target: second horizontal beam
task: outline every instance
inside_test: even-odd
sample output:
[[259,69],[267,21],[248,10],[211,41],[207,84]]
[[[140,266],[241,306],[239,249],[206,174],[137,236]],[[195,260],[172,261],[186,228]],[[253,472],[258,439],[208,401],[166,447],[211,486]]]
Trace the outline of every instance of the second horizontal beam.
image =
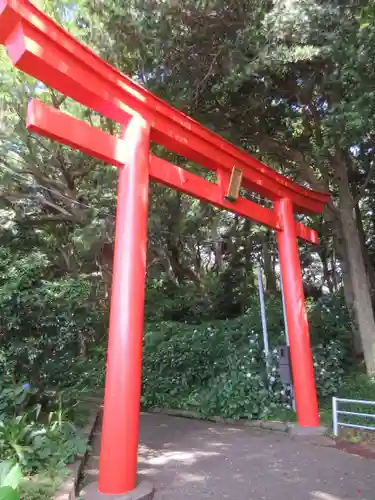
[[[120,167],[126,164],[127,153],[124,141],[87,124],[37,100],[33,99],[28,105],[27,126],[28,130],[50,138],[114,166]],[[235,202],[225,200],[220,186],[194,174],[154,155],[150,155],[150,175],[153,180],[199,199],[212,204],[217,207],[233,212],[276,230],[283,230],[274,211],[261,206],[240,196]],[[314,243],[318,242],[316,232],[296,222],[297,235],[304,240]]]

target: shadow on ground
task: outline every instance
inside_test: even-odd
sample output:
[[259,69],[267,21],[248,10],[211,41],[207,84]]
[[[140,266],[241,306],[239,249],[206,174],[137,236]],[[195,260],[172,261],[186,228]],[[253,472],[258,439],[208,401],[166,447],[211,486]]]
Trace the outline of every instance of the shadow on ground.
[[[141,416],[141,426],[139,454],[139,477],[153,481],[157,490],[154,500],[198,500],[202,499],[261,500],[375,500],[375,461],[334,448],[330,440],[323,438],[313,442],[299,439],[294,440],[282,433],[273,433],[256,429],[222,425],[155,414],[146,414]],[[96,436],[93,445],[93,453],[87,465],[84,484],[97,480],[98,454],[100,436]]]

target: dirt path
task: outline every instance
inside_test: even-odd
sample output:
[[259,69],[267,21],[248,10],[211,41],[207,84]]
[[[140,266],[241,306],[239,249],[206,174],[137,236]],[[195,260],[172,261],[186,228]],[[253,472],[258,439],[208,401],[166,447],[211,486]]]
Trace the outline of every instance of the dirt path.
[[[139,455],[139,476],[151,480],[157,489],[155,500],[204,500],[208,499],[253,500],[375,500],[375,461],[334,448],[329,440],[321,440],[314,442],[295,440],[281,433],[273,433],[255,429],[221,425],[155,414],[151,415],[142,415]],[[93,452],[87,464],[84,485],[97,479],[98,460],[100,435],[96,435],[93,444]]]

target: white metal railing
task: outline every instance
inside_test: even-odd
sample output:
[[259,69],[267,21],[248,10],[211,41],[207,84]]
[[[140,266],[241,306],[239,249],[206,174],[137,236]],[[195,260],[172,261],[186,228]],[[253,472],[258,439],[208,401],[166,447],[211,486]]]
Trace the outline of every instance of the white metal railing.
[[352,424],[344,422],[339,422],[339,416],[342,415],[353,416],[365,418],[374,419],[375,421],[375,414],[368,413],[354,412],[349,411],[345,410],[339,410],[338,407],[339,403],[349,404],[364,405],[372,407],[375,407],[375,401],[358,400],[350,399],[345,399],[333,397],[332,400],[333,430],[334,435],[338,436],[340,427],[355,428],[364,430],[375,431],[375,423],[373,427],[369,425]]

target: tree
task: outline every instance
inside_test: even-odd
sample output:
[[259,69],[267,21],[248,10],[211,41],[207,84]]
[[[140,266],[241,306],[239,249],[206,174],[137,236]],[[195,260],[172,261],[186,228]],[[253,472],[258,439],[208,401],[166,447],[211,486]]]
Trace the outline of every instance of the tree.
[[117,50],[110,54],[111,61],[127,72],[130,66],[133,76],[178,107],[299,181],[316,189],[332,191],[332,202],[324,216],[326,231],[333,242],[332,250],[340,258],[340,267],[335,269],[342,273],[347,303],[359,332],[368,372],[375,372],[375,325],[370,291],[374,284],[374,269],[362,228],[364,216],[363,211],[371,186],[374,116],[373,81],[374,25],[368,3],[306,0],[301,1],[257,2],[188,1],[180,3],[155,0],[130,2],[125,19],[123,2],[112,1],[108,9],[98,0],[90,5],[92,14],[98,16],[106,27],[110,42],[102,48],[102,54],[108,57],[108,46]]
[[[325,292],[339,293],[343,283],[346,301],[352,314],[357,350],[364,350],[368,371],[373,371],[374,321],[370,295],[375,293],[375,199],[371,191],[373,184],[373,101],[372,97],[374,35],[371,6],[307,0],[300,2],[221,2],[138,0],[119,1],[83,0],[74,4],[48,0],[43,7],[81,40],[146,87],[296,181],[320,189],[330,189],[333,201],[322,218],[310,218],[307,222],[323,234],[316,255],[306,245],[300,248],[306,295],[318,300]],[[0,246],[14,244],[18,251],[29,238],[52,263],[51,279],[89,279],[95,288],[94,300],[101,306],[108,306],[112,268],[116,170],[56,143],[27,134],[24,127],[25,106],[31,94],[113,134],[118,132],[117,125],[42,86],[12,68],[2,52],[1,115],[1,143],[2,161],[0,196],[2,201]],[[251,223],[155,184],[151,186],[148,261],[148,318],[196,321],[242,314],[251,304],[255,263],[263,261],[268,293],[279,294],[277,251],[274,235]],[[213,174],[157,146],[153,152],[195,173],[211,178]],[[271,203],[250,192],[243,194],[266,207]],[[86,344],[82,335],[76,337],[79,345]],[[14,259],[20,259],[20,252],[13,252]]]

